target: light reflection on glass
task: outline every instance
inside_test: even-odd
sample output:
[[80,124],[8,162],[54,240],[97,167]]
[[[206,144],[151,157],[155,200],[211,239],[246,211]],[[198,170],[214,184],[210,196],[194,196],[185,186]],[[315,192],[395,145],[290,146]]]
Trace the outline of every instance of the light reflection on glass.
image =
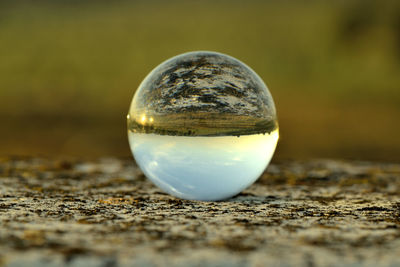
[[206,51],[196,51],[179,55],[165,61],[150,72],[139,86],[132,100],[127,121],[130,145],[135,158],[143,173],[163,190],[180,198],[202,200],[221,200],[235,195],[253,183],[262,173],[270,161],[275,149],[278,138],[278,122],[274,103],[268,88],[259,76],[250,68],[239,60],[221,53]]
[[184,199],[193,199],[210,201],[224,199],[234,196],[253,183],[262,173],[272,158],[279,136],[278,129],[268,134],[244,135],[238,137],[234,136],[200,137],[172,136],[129,132],[129,142],[136,161],[145,175],[149,178],[158,186],[168,193]]

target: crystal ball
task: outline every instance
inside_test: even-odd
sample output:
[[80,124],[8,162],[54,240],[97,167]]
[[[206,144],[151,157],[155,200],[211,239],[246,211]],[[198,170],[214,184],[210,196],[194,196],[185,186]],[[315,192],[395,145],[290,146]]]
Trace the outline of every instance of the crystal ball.
[[277,144],[279,133],[275,106],[270,92],[260,77],[249,67],[235,58],[217,52],[199,51],[181,54],[165,61],[150,72],[137,89],[132,101],[128,115],[128,136],[131,150],[138,165],[145,175],[156,185],[164,191],[172,195],[183,199],[209,201],[222,200],[234,196],[255,182],[269,164]]

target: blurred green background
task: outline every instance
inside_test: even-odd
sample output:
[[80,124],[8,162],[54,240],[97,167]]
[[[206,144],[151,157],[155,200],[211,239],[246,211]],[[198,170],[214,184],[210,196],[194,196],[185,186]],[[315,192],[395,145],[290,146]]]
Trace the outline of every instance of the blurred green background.
[[0,155],[36,155],[89,157],[130,155],[126,134],[126,114],[136,88],[149,71],[164,60],[181,53],[196,50],[219,51],[238,58],[253,68],[267,83],[276,103],[281,130],[281,138],[275,159],[332,158],[392,161],[400,161],[400,1],[233,1],[3,1],[0,5]]

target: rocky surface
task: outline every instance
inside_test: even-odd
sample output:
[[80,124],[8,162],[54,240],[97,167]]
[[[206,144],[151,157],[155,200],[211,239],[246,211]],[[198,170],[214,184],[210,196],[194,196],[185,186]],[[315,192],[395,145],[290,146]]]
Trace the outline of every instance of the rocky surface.
[[261,133],[269,133],[278,127],[276,112],[273,100],[265,84],[257,74],[243,63],[229,56],[214,52],[200,51],[187,53],[174,57],[157,66],[143,81],[136,92],[128,114],[128,128],[135,132],[173,135],[206,136],[237,135]]
[[199,112],[231,114],[259,117],[271,117],[276,115],[274,104],[267,88],[255,72],[241,62],[229,56],[214,52],[199,51],[181,54],[162,63],[150,73],[139,87],[135,97],[137,98],[133,109],[142,109],[153,114],[175,114],[181,112]]
[[131,160],[111,159],[102,159],[94,161],[68,160],[55,160],[31,158],[1,158],[0,163],[0,266],[159,266],[163,265],[186,266],[400,266],[400,164],[385,164],[326,160],[281,162],[270,165],[259,181],[241,194],[227,201],[215,202],[183,201],[165,194],[151,184]]

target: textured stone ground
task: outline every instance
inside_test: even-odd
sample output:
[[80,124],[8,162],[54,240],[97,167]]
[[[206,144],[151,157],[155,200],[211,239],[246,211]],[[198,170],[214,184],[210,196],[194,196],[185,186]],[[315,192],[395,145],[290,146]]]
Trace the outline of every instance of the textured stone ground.
[[179,200],[163,193],[148,182],[131,160],[105,159],[90,162],[75,160],[66,161],[28,158],[1,158],[0,163],[0,266],[50,266],[57,265],[80,266],[158,266],[163,265],[188,266],[400,266],[400,164],[381,164],[324,160],[300,162],[283,162],[271,165],[258,182],[235,198],[221,202],[203,202]]

